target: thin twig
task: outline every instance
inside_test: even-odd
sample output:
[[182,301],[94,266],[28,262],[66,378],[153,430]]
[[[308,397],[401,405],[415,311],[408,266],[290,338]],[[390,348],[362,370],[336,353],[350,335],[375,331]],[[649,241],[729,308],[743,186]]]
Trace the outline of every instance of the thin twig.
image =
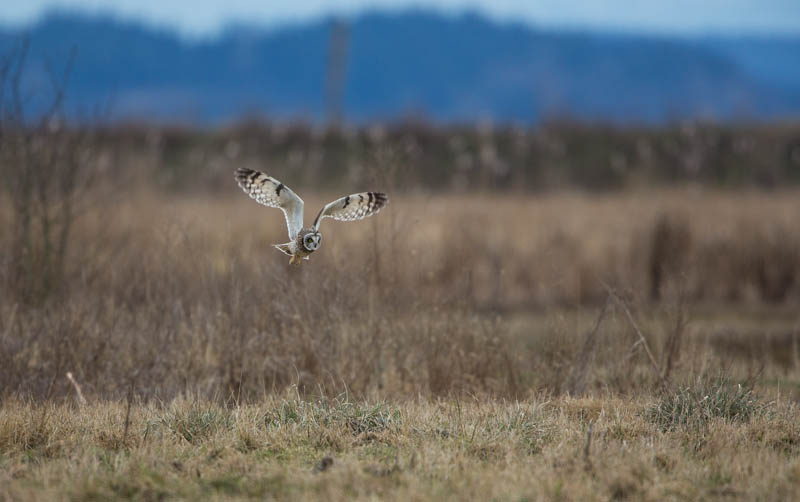
[[134,387],[135,377],[132,377],[130,380],[128,393],[127,398],[126,414],[125,419],[123,437],[123,443],[126,441],[128,433],[130,422],[131,405],[132,405]]
[[666,382],[669,378],[678,356],[681,347],[681,343],[684,336],[686,327],[689,322],[688,316],[686,314],[686,298],[682,282],[678,291],[676,310],[675,324],[669,334],[664,344],[663,352],[664,358],[662,375]]
[[598,279],[600,282],[606,289],[608,293],[622,309],[639,338],[639,342],[643,347],[656,374],[663,383],[663,377],[662,372],[653,354],[647,341],[626,304],[616,293],[611,287],[602,280]]
[[70,76],[72,72],[77,53],[77,49],[73,47],[70,52],[61,77],[57,76],[55,71],[49,62],[45,61],[44,67],[49,76],[50,84],[53,88],[54,98],[49,108],[46,113],[42,115],[43,120],[48,120],[54,117],[61,108],[64,100],[66,90]]
[[611,301],[611,297],[609,296],[603,306],[591,330],[586,333],[581,350],[573,369],[573,373],[570,384],[570,393],[576,395],[583,392],[585,385],[585,379],[588,372],[592,357],[597,345],[597,334],[602,323],[608,311]]
[[589,458],[592,438],[593,427],[594,421],[590,421],[587,432],[586,441],[583,452],[584,459],[587,464],[591,463]]
[[26,36],[22,42],[17,60],[16,68],[12,73],[11,77],[12,111],[12,118],[20,124],[25,124],[23,112],[23,100],[21,96],[21,82],[27,58],[29,47],[29,41]]

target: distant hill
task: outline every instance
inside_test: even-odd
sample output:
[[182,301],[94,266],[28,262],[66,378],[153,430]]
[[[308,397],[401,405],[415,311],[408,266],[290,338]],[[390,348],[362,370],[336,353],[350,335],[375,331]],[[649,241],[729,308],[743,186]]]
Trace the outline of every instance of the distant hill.
[[[486,118],[499,122],[533,122],[552,117],[565,117],[588,121],[639,122],[655,123],[690,117],[720,120],[785,118],[800,115],[800,38],[730,37],[682,38],[535,29],[523,24],[498,24],[473,13],[452,17],[418,11],[398,13],[365,13],[349,21],[343,104],[344,117],[352,122],[413,116],[451,123]],[[324,119],[325,85],[332,22],[327,20],[269,30],[231,28],[217,38],[201,41],[186,41],[170,31],[110,18],[64,13],[49,15],[27,29],[0,29],[0,50],[6,54],[26,33],[31,43],[31,66],[25,80],[30,87],[46,88],[49,67],[58,68],[73,46],[78,51],[68,89],[73,108],[110,107],[112,117],[194,121],[211,124],[250,113],[276,118]]]

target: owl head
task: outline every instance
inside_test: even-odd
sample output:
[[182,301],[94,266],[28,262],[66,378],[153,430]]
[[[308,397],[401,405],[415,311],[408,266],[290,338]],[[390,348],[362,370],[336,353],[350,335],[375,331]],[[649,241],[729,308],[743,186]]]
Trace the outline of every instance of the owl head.
[[321,245],[321,240],[322,236],[319,231],[311,231],[306,233],[302,237],[302,245],[305,250],[309,252],[313,252],[319,249]]

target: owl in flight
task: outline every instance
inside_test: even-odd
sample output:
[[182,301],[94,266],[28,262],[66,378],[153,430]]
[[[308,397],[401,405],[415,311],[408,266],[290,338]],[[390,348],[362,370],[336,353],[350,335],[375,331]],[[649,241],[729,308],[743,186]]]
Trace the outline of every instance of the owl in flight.
[[341,221],[350,221],[359,220],[377,213],[389,203],[386,193],[376,192],[365,192],[349,195],[336,200],[324,206],[317,215],[311,227],[303,227],[303,200],[281,182],[261,172],[246,168],[238,168],[235,173],[235,178],[241,188],[252,198],[261,204],[281,209],[285,215],[290,242],[273,246],[291,257],[289,264],[300,265],[302,259],[308,260],[310,254],[320,248],[322,236],[319,230],[321,222],[325,217]]

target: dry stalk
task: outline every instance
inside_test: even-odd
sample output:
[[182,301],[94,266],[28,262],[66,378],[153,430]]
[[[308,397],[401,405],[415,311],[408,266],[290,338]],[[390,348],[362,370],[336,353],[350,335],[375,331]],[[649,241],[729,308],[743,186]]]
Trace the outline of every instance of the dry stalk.
[[87,401],[83,394],[80,386],[77,382],[70,371],[65,374],[67,378],[72,385],[77,394],[78,400],[81,405],[86,405]]
[[130,422],[131,407],[133,398],[135,377],[130,379],[129,388],[127,396],[126,412],[124,425],[123,438],[123,443],[126,441],[128,433]]
[[573,373],[570,382],[570,394],[575,395],[582,394],[585,389],[585,380],[587,375],[597,347],[597,336],[600,327],[608,311],[609,306],[611,302],[611,297],[609,296],[603,306],[591,330],[586,333],[580,352],[573,368]]
[[685,329],[688,324],[689,320],[686,314],[686,300],[683,288],[681,288],[678,294],[677,302],[675,323],[664,344],[664,359],[662,377],[664,381],[668,380],[678,356],[682,342],[685,333]]
[[590,456],[590,451],[592,438],[593,428],[594,421],[590,421],[589,424],[586,437],[586,440],[583,452],[584,461],[587,467],[591,465]]

